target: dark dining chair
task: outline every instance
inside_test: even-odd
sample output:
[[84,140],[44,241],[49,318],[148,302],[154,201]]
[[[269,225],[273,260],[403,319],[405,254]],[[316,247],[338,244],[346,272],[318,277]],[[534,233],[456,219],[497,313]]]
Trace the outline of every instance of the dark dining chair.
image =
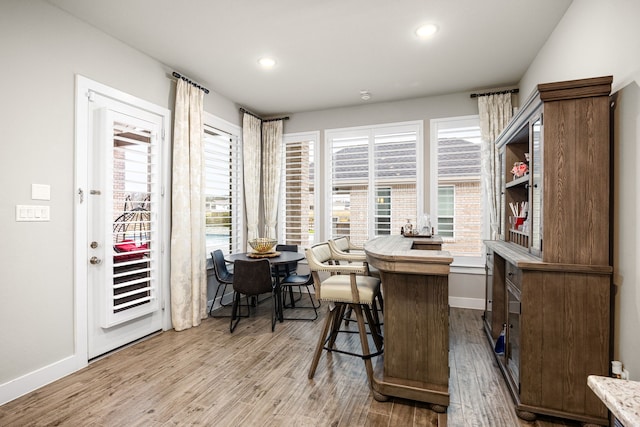
[[230,325],[230,332],[234,331],[241,317],[238,312],[240,308],[240,303],[241,295],[247,296],[247,305],[250,306],[248,298],[267,293],[271,293],[271,330],[274,332],[276,319],[275,288],[269,261],[265,259],[258,260],[236,260],[234,263],[233,288],[234,292]]
[[223,301],[227,287],[233,285],[234,274],[230,272],[227,268],[223,253],[219,248],[211,252],[214,270],[214,274],[218,284],[209,312],[209,316],[216,317],[228,317],[226,316],[212,316],[212,313],[214,305],[221,288],[222,290],[220,301],[220,306],[225,307],[230,305],[230,303],[224,304]]
[[[285,277],[291,274],[295,274],[297,270],[298,261],[294,261],[284,264],[283,269],[279,269],[273,273],[279,273],[281,278]],[[274,249],[278,252],[286,251],[291,252],[298,252],[298,246],[290,244],[278,244]]]
[[[312,309],[314,313],[313,317],[284,317],[283,320],[308,320],[312,321],[318,318],[318,314],[317,310],[320,306],[320,302],[315,302],[310,290],[314,285],[312,274],[297,274],[298,261],[286,264],[285,274],[281,275],[280,284],[283,304],[283,308],[302,309]],[[276,247],[276,251],[285,251],[298,252],[298,245],[285,245],[283,244]],[[297,305],[296,303],[302,300],[303,294],[302,287],[305,287],[311,305]],[[298,297],[296,298],[294,294],[294,288],[297,288]],[[289,303],[287,303],[287,295],[289,298]]]

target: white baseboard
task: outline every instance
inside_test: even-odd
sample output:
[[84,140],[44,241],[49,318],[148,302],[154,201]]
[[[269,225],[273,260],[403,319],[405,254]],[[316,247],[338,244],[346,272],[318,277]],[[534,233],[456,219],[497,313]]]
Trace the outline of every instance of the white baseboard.
[[482,298],[476,298],[454,297],[449,296],[449,303],[450,307],[481,310],[484,310],[485,306],[485,300]]
[[79,362],[77,356],[73,355],[59,361],[29,373],[0,385],[0,405],[4,404],[48,384],[66,376],[86,366],[88,362]]

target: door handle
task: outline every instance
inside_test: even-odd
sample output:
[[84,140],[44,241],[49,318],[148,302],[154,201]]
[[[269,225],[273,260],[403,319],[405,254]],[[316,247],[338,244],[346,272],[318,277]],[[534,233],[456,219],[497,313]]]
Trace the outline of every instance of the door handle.
[[101,264],[102,260],[95,256],[92,256],[89,260],[90,263],[94,265],[96,265]]

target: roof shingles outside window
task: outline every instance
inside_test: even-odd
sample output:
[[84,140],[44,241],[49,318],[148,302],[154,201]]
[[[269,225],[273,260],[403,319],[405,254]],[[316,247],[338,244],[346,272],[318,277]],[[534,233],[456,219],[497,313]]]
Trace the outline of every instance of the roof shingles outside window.
[[[415,143],[392,143],[388,144],[377,144],[375,160],[376,162],[376,178],[416,178],[416,152]],[[344,148],[336,152],[333,157],[334,167],[334,181],[345,180],[352,181],[357,180],[366,181],[369,173],[368,156],[368,146],[351,147]],[[393,155],[386,155],[388,153]]]
[[442,139],[438,141],[438,176],[442,178],[467,177],[475,177],[479,178],[481,173],[480,150],[480,144],[475,144],[465,140],[459,139]]

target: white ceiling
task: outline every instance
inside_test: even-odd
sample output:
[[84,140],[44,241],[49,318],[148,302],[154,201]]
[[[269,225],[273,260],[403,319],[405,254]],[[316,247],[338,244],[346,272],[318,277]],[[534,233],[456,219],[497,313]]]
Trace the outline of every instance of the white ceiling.
[[[250,110],[265,117],[298,112],[467,91],[505,87],[517,83],[569,6],[572,0],[207,0],[47,0],[53,4]],[[441,30],[429,41],[418,40],[413,31],[422,23],[435,23]],[[276,57],[278,63],[272,70],[264,71],[256,64],[259,57],[266,54]],[[360,90],[367,90],[372,94],[369,102],[360,99]]]

